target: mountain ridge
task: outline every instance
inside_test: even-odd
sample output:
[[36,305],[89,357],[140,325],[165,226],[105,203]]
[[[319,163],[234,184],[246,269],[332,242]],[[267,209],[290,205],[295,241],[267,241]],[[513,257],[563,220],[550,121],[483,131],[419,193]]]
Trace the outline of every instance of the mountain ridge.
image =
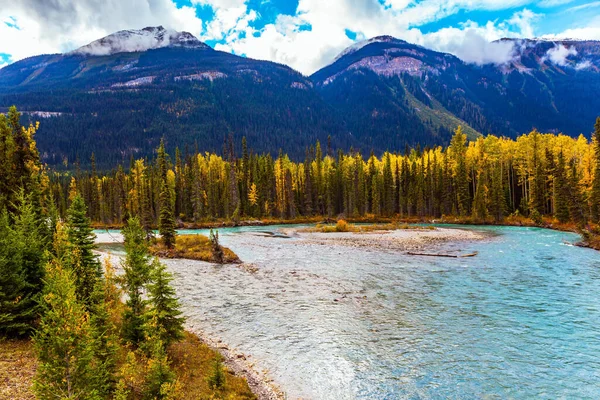
[[38,136],[45,161],[55,165],[65,160],[87,160],[92,151],[107,164],[127,160],[129,156],[148,155],[163,136],[172,147],[201,145],[208,150],[218,150],[227,136],[247,136],[249,144],[257,151],[275,153],[281,148],[298,158],[317,140],[331,140],[333,146],[368,151],[401,150],[406,146],[447,144],[456,125],[463,125],[470,138],[489,133],[513,137],[535,127],[543,131],[563,131],[571,136],[587,132],[600,107],[597,94],[600,90],[600,41],[542,41],[510,39],[519,53],[503,65],[467,63],[453,55],[436,51],[389,36],[380,36],[347,48],[329,65],[307,77],[285,65],[238,56],[212,49],[189,33],[172,31],[161,27],[148,27],[143,29],[120,31],[68,53],[30,57],[0,69],[0,109],[15,104],[31,118],[46,117]]

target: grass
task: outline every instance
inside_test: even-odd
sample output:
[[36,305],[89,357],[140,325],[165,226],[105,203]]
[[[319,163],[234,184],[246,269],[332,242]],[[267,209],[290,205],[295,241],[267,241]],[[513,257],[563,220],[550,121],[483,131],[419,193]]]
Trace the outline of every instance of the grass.
[[[154,255],[165,258],[179,258],[212,262],[217,262],[214,256],[212,242],[204,235],[195,234],[193,235],[177,235],[175,245],[173,249],[167,249],[163,244],[160,238],[150,247],[150,251]],[[231,250],[225,247],[221,246],[224,256],[224,263],[241,263],[239,257]]]
[[[183,340],[172,345],[168,350],[172,368],[176,374],[182,390],[179,399],[184,400],[219,399],[257,399],[251,391],[245,378],[236,376],[228,370],[224,371],[226,376],[225,385],[221,390],[217,391],[210,388],[208,382],[208,376],[212,371],[211,367],[220,354],[201,341],[196,335],[186,332]],[[32,342],[28,339],[19,340],[0,340],[0,399],[23,400],[31,400],[35,399],[32,389],[32,385],[37,363]]]
[[357,225],[349,223],[345,220],[341,219],[336,222],[336,225],[328,224],[318,224],[313,228],[308,228],[304,231],[326,233],[343,232],[363,233],[377,231],[388,231],[402,229],[432,230],[436,228],[429,226],[425,227],[421,227],[399,222],[391,222],[383,224]]
[[0,399],[22,400],[35,399],[31,387],[37,364],[32,342],[28,339],[18,340],[4,340],[0,339]]
[[179,343],[173,344],[169,350],[169,355],[173,363],[173,368],[176,372],[182,387],[184,388],[181,399],[185,400],[214,399],[212,398],[235,399],[256,399],[256,397],[251,391],[245,378],[236,376],[229,371],[225,371],[226,378],[224,388],[218,391],[218,397],[215,396],[215,391],[210,388],[208,382],[207,375],[211,373],[215,359],[220,356],[217,352],[202,342],[197,336],[186,332],[185,339]]

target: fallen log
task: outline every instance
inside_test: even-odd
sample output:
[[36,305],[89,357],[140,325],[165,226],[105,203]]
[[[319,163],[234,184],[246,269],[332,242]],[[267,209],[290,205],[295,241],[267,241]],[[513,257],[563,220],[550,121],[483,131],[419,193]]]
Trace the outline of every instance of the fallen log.
[[475,252],[467,254],[459,255],[461,254],[451,254],[429,253],[424,253],[409,252],[405,253],[408,255],[421,256],[442,257],[453,258],[461,258],[472,257],[476,256],[479,252]]

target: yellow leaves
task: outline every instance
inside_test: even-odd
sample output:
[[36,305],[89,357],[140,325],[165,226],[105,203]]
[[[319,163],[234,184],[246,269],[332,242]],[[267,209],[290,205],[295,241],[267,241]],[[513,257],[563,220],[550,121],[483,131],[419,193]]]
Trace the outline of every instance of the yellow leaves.
[[248,199],[251,205],[254,206],[257,204],[258,200],[258,198],[257,187],[255,183],[252,183],[248,195]]
[[78,193],[76,180],[75,177],[72,177],[70,182],[69,189],[69,202],[71,202],[74,200]]

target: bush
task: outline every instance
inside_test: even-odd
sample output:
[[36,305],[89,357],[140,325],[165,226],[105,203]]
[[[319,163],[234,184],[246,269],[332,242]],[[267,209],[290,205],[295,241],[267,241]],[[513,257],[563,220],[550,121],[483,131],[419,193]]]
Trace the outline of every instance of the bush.
[[335,228],[336,232],[349,232],[350,230],[350,225],[345,220],[341,219],[337,221],[336,226]]
[[213,363],[211,374],[208,378],[208,383],[210,388],[214,390],[222,390],[225,385],[226,377],[223,368],[222,362],[220,357],[217,357]]

